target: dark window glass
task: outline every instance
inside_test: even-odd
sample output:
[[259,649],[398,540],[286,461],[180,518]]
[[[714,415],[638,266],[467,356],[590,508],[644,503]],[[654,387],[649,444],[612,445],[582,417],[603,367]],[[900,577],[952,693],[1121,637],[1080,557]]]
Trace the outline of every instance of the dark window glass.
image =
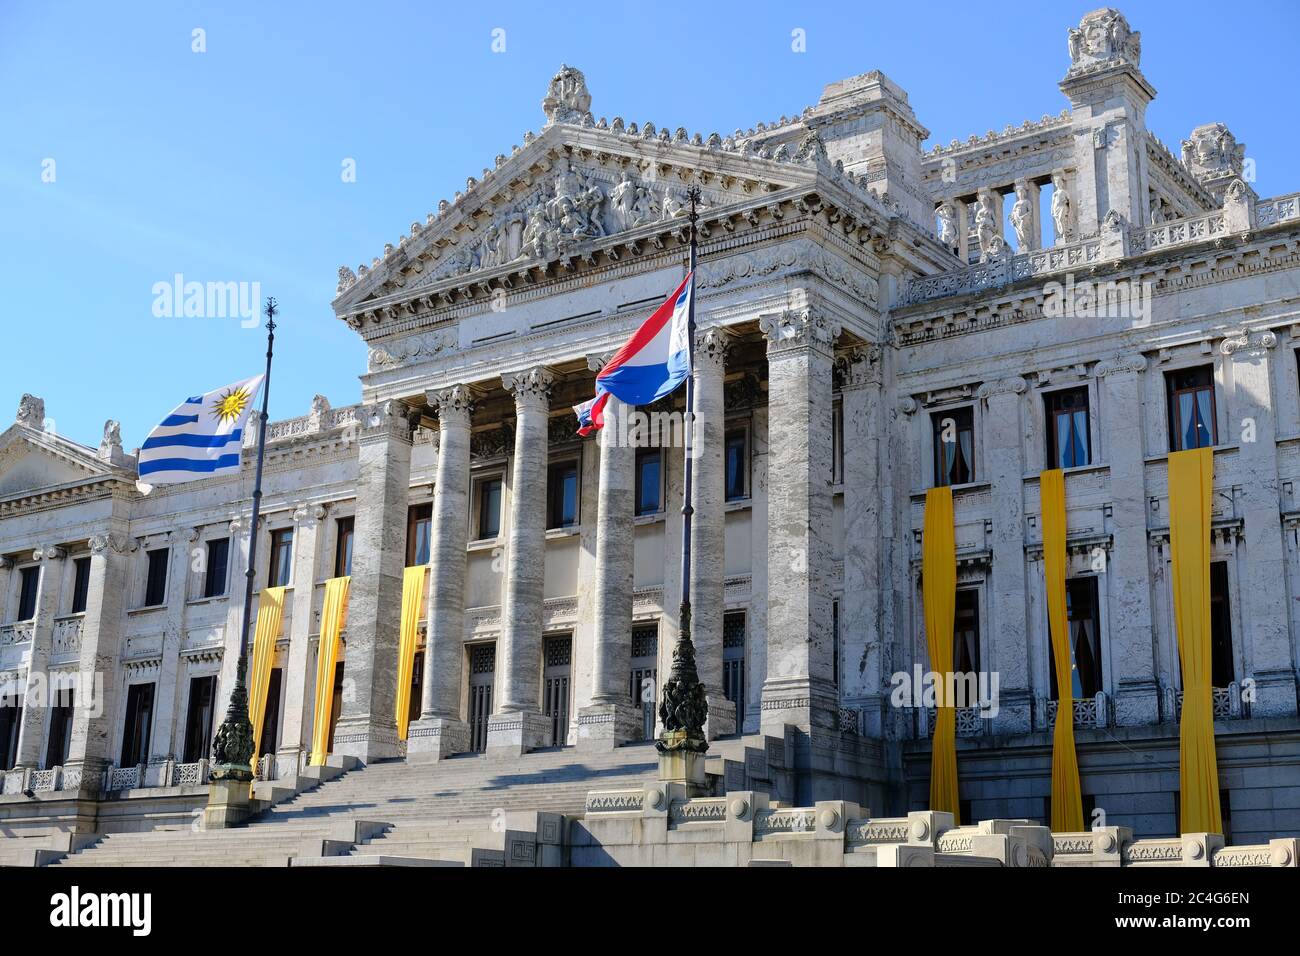
[[957,590],[954,625],[953,673],[978,673],[980,660],[979,605],[978,593],[976,589]]
[[213,734],[213,719],[215,707],[216,675],[192,678],[190,682],[183,756],[184,763],[192,763],[209,756],[209,749]]
[[6,696],[0,707],[0,770],[12,770],[16,761],[18,746],[18,737],[23,715],[23,698]]
[[840,606],[838,601],[832,601],[833,665],[833,682],[836,688],[840,688],[841,643],[840,626]]
[[[1098,584],[1096,576],[1071,578],[1066,582],[1067,620],[1072,667],[1071,680],[1073,698],[1077,700],[1093,697],[1102,689],[1102,663],[1100,647],[1098,605]],[[1056,680],[1055,657],[1049,645],[1049,667],[1051,683],[1051,700],[1059,699]]]
[[831,477],[833,485],[843,481],[843,414],[842,405],[835,404],[832,411],[832,472]]
[[496,538],[500,532],[500,522],[502,498],[502,480],[499,478],[483,479],[479,484],[478,530],[477,539]]
[[271,545],[270,566],[268,580],[268,587],[286,586],[290,583],[292,561],[293,529],[287,528],[273,531],[271,535]]
[[81,557],[74,560],[74,578],[71,613],[83,613],[86,609],[87,605],[90,574],[90,557]]
[[735,704],[737,727],[743,727],[745,719],[745,709],[746,693],[745,689],[746,665],[746,616],[744,611],[725,613],[723,621],[723,686],[725,698]]
[[1225,688],[1235,679],[1235,666],[1232,637],[1227,562],[1217,561],[1210,564],[1211,615],[1212,687]]
[[413,660],[412,674],[408,708],[408,720],[413,722],[419,719],[421,713],[424,657],[424,651],[417,651]]
[[31,566],[20,569],[20,588],[17,620],[21,621],[30,620],[35,617],[40,571],[39,566]]
[[280,711],[280,700],[282,681],[282,668],[273,668],[269,678],[262,730],[261,740],[258,753],[264,755],[274,752],[278,745],[278,727]]
[[658,449],[645,449],[637,451],[636,470],[636,515],[655,514],[661,510],[662,452]]
[[432,516],[432,503],[410,506],[408,514],[406,561],[406,567],[424,566],[430,562],[430,540]]
[[548,529],[570,527],[577,524],[578,504],[578,479],[576,462],[565,462],[550,466],[548,470],[547,494],[548,498]]
[[1171,452],[1212,446],[1217,443],[1214,385],[1211,365],[1166,373],[1166,379]]
[[203,597],[208,598],[225,595],[228,575],[229,545],[229,538],[211,539],[207,544],[207,561],[204,582]]
[[1047,467],[1052,468],[1068,468],[1090,464],[1088,390],[1084,387],[1048,393],[1044,396],[1046,408],[1047,450]]
[[155,684],[132,684],[128,689],[126,712],[121,755],[119,766],[128,767],[147,762],[149,751]]
[[147,573],[144,600],[144,606],[149,607],[160,605],[166,601],[166,584],[169,549],[163,548],[147,551]]
[[743,499],[747,496],[748,477],[747,437],[744,428],[726,432],[725,442],[726,496],[727,501]]
[[69,753],[74,701],[74,687],[59,687],[54,693],[53,705],[50,711],[50,721],[45,764],[46,769],[64,765]]
[[337,531],[334,576],[339,577],[349,576],[351,572],[355,526],[355,518],[351,516],[337,519]]
[[935,486],[964,484],[974,480],[973,423],[973,412],[969,406],[932,414],[934,438],[935,473]]

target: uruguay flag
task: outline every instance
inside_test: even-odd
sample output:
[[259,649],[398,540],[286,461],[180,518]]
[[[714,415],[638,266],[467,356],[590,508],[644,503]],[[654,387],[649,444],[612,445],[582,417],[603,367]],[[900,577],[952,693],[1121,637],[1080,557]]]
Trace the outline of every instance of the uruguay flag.
[[579,420],[579,434],[586,436],[604,425],[604,407],[611,394],[631,407],[648,404],[674,391],[690,373],[689,317],[694,274],[689,272],[679,287],[652,315],[602,369],[596,379],[596,397],[573,408]]
[[258,375],[186,400],[150,432],[139,453],[140,489],[146,493],[155,485],[178,483],[201,478],[239,473],[245,425],[265,376]]

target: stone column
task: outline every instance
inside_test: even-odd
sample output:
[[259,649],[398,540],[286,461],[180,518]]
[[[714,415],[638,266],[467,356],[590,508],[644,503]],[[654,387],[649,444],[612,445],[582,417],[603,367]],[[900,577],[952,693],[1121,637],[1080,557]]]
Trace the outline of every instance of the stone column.
[[[86,611],[83,620],[80,656],[68,758],[65,764],[63,790],[94,794],[99,790],[103,771],[109,760],[108,749],[112,731],[111,722],[117,711],[118,684],[114,678],[124,616],[128,549],[128,538],[121,530],[114,530],[90,537],[91,562]],[[123,521],[117,524],[124,529],[127,524]]]
[[1239,585],[1245,656],[1250,671],[1243,676],[1255,681],[1252,717],[1295,717],[1297,709],[1295,677],[1291,660],[1286,588],[1282,586],[1287,574],[1280,516],[1277,452],[1269,353],[1276,345],[1276,334],[1270,330],[1254,333],[1243,330],[1224,339],[1219,348],[1230,367],[1232,398],[1231,429],[1239,432],[1228,439],[1238,441],[1246,547],[1246,572]]
[[726,698],[723,687],[723,635],[725,547],[725,412],[724,391],[725,363],[732,336],[722,328],[706,328],[697,333],[694,374],[694,402],[691,579],[689,583],[692,605],[692,634],[699,677],[705,688],[708,705],[706,729],[708,740],[736,733],[736,706]]
[[841,639],[841,699],[862,708],[865,733],[880,737],[887,697],[881,693],[884,662],[881,617],[880,543],[882,538],[880,460],[879,454],[881,374],[879,346],[870,345],[843,352],[837,358],[843,427],[844,551],[844,577],[839,619]]
[[19,733],[15,767],[38,768],[43,757],[42,746],[50,695],[48,662],[53,638],[54,620],[58,613],[63,581],[64,563],[67,553],[63,548],[51,546],[36,550],[33,557],[41,563],[31,645],[28,661],[22,720]]
[[1153,638],[1146,494],[1145,490],[1141,376],[1148,363],[1141,354],[1125,354],[1097,364],[1095,372],[1102,384],[1100,400],[1104,454],[1109,465],[1112,507],[1111,528],[1113,539],[1108,582],[1111,659],[1115,692],[1115,721],[1118,726],[1137,726],[1157,723],[1159,710]]
[[1024,378],[1015,376],[980,386],[979,396],[985,403],[985,477],[990,481],[992,512],[992,563],[986,592],[990,598],[990,635],[980,652],[980,670],[999,673],[999,711],[993,726],[994,733],[1028,733],[1032,726],[1028,647],[1023,478],[1025,469],[1020,404],[1027,387]]
[[594,597],[595,638],[593,660],[593,691],[590,705],[581,709],[578,720],[578,745],[585,748],[612,748],[637,737],[638,714],[629,698],[630,651],[633,610],[634,509],[636,437],[629,432],[626,406],[612,395],[605,408],[605,425],[598,434],[600,442]]
[[334,753],[354,756],[364,762],[399,755],[394,708],[410,478],[411,428],[406,404],[392,400],[363,408],[359,438],[359,468],[356,498],[355,542],[346,629],[345,694],[334,738]]
[[461,694],[464,651],[464,621],[469,509],[472,394],[464,385],[428,392],[427,402],[438,411],[439,425],[432,522],[429,591],[426,602],[427,632],[420,718],[408,727],[407,755],[436,760],[470,749],[469,726],[461,717]]
[[[236,513],[229,522],[231,582],[225,621],[221,662],[218,678],[214,715],[214,730],[227,711],[233,688],[240,648],[241,627],[249,553],[249,526],[251,522],[251,512],[247,517]],[[269,553],[264,541],[259,541],[258,554],[264,557]],[[260,515],[257,529],[261,534],[266,524],[265,515]],[[258,591],[256,586],[263,574],[255,568],[255,603]],[[253,636],[253,629],[250,625],[250,642]]]
[[303,753],[310,750],[312,727],[306,720],[315,703],[307,689],[309,682],[314,686],[314,668],[309,674],[310,638],[315,622],[315,585],[322,563],[332,568],[332,554],[322,551],[321,529],[329,513],[326,505],[303,505],[295,510],[293,587],[286,603],[288,647],[282,674],[283,714],[274,776],[278,779],[295,776],[303,762]]
[[814,307],[760,317],[760,326],[767,339],[769,374],[769,463],[767,664],[761,704],[761,732],[783,738],[787,724],[805,735],[833,730],[837,721],[837,702],[832,673],[832,601],[830,591],[832,516],[832,361],[839,324]]
[[554,377],[546,368],[537,367],[503,376],[503,385],[515,397],[516,421],[501,637],[498,643],[498,671],[501,685],[494,714],[489,719],[487,748],[490,753],[518,754],[551,744],[550,722],[539,711],[544,572],[549,399]]

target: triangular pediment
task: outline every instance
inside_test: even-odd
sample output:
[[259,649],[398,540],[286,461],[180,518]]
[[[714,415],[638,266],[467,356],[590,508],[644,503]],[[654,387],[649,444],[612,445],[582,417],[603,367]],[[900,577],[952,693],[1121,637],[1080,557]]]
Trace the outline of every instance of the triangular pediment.
[[107,478],[123,476],[123,471],[100,459],[95,450],[59,435],[17,423],[0,435],[0,498],[39,492],[45,489]]

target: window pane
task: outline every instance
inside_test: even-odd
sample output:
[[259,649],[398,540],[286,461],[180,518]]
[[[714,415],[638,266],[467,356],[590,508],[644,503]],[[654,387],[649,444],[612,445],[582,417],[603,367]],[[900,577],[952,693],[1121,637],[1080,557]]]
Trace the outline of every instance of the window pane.
[[169,549],[164,548],[147,552],[147,576],[144,603],[146,607],[164,604],[166,593],[166,580]]
[[336,553],[334,576],[339,577],[350,576],[351,570],[355,522],[354,517],[338,518]]
[[20,586],[19,609],[16,620],[31,620],[35,615],[40,569],[38,565],[20,569]]
[[645,515],[657,513],[660,509],[661,463],[661,456],[658,450],[638,453],[636,483],[636,515]]
[[1208,447],[1214,445],[1213,432],[1212,392],[1206,388],[1195,393],[1196,400],[1197,436],[1198,444],[1192,447]]
[[746,473],[747,469],[746,446],[746,437],[743,431],[729,433],[726,438],[726,500],[736,500],[746,497]]
[[1090,463],[1088,425],[1088,412],[1084,410],[1075,412],[1073,416],[1073,459],[1070,467],[1076,467],[1086,465]]
[[500,479],[487,479],[480,484],[479,515],[478,537],[481,539],[498,537],[500,529],[500,515],[502,491],[502,483]]
[[71,613],[83,613],[86,609],[88,595],[90,560],[87,556],[75,559],[74,583]]
[[550,467],[548,474],[548,529],[561,528],[573,526],[577,523],[577,472],[575,463],[566,463]]
[[210,541],[207,548],[207,563],[203,597],[213,597],[225,594],[228,570],[229,540],[224,538]]

